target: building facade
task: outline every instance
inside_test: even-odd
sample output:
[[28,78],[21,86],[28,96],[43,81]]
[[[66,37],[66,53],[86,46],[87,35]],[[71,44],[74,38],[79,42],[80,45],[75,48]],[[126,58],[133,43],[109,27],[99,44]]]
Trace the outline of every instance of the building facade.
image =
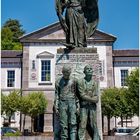
[[[28,94],[33,91],[43,91],[48,101],[48,106],[46,110],[45,114],[40,115],[38,122],[39,121],[43,120],[43,124],[42,127],[44,132],[49,131],[53,131],[52,123],[53,121],[53,106],[55,86],[55,79],[58,77],[55,77],[55,72],[56,54],[58,48],[64,48],[61,42],[65,41],[65,36],[63,31],[59,23],[56,23],[49,26],[43,28],[31,33],[21,37],[20,40],[23,45],[23,49],[21,52],[13,51],[2,51],[2,91],[6,93],[13,89],[22,89],[22,94],[24,95]],[[97,52],[99,55],[99,59],[101,63],[100,74],[100,88],[103,89],[107,87],[115,87],[113,86],[119,87],[124,86],[123,79],[134,67],[138,67],[138,59],[139,55],[137,50],[113,50],[113,45],[116,39],[113,35],[108,34],[98,30],[96,30],[94,35],[88,39],[88,48],[93,48],[91,47],[97,48]],[[10,67],[3,62],[7,61],[9,63],[12,59],[8,56],[9,52],[12,56],[14,61],[18,61],[20,67]],[[30,130],[30,118],[26,118],[26,128]],[[12,81],[9,84],[8,81]],[[126,52],[124,56],[124,51]],[[20,58],[18,55],[19,52]],[[10,52],[14,52],[13,54]],[[133,60],[133,64],[131,63]],[[12,85],[14,82],[14,86]],[[12,86],[13,87],[7,87]]]

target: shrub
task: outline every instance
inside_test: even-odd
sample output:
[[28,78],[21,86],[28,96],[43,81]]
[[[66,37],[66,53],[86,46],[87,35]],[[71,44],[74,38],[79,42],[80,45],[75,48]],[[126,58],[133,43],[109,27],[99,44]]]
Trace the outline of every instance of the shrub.
[[14,133],[9,133],[9,132],[4,134],[4,136],[21,136],[23,134],[19,131],[18,131]]

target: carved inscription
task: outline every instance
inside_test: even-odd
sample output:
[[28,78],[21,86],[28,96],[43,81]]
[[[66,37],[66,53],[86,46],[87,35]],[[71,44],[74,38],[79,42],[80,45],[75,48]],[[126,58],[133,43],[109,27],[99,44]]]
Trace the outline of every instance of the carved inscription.
[[60,53],[56,55],[56,78],[60,75],[62,75],[61,71],[63,66],[66,64],[67,64],[71,65],[72,69],[72,75],[70,76],[77,78],[77,80],[80,76],[80,78],[84,77],[83,70],[85,66],[85,65],[89,64],[93,66],[93,79],[98,81],[100,80],[100,76],[99,72],[100,64],[99,58],[97,53],[77,53],[61,54]]

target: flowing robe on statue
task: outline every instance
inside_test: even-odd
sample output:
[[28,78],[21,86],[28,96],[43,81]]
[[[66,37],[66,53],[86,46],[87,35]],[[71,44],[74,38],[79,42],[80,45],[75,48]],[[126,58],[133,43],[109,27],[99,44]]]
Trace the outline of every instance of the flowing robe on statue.
[[[87,38],[91,36],[94,32],[97,26],[98,22],[99,15],[98,12],[97,0],[65,0],[67,1],[61,0],[56,0],[56,9],[58,17],[59,17],[60,23],[66,35],[66,44],[63,45],[65,45],[69,48],[82,47],[87,47]],[[65,18],[65,20],[62,15],[65,8],[66,9]]]

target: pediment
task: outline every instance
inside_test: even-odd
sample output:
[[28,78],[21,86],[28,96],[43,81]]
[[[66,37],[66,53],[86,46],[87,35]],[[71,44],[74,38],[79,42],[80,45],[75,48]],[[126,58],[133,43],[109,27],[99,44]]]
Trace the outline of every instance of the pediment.
[[[21,42],[25,42],[40,41],[38,42],[42,41],[46,42],[49,41],[54,40],[52,41],[56,40],[54,41],[59,40],[64,40],[65,38],[65,36],[64,31],[63,31],[59,22],[55,23],[51,25],[38,30],[34,32],[28,34],[21,37],[20,40]],[[96,30],[93,36],[90,37],[89,40],[102,41],[110,41],[114,42],[116,39],[116,37],[112,35],[111,35],[99,30]]]
[[37,58],[54,58],[54,54],[53,54],[49,52],[45,51],[37,55]]

